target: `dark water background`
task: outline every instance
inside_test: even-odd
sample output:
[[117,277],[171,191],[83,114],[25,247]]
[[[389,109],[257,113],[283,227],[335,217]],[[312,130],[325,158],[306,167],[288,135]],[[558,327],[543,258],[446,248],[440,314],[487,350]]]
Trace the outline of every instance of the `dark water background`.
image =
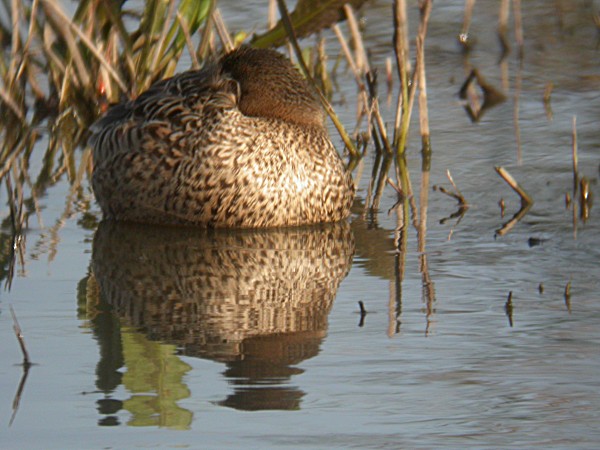
[[[514,51],[501,63],[496,31],[499,1],[481,0],[476,4],[471,31],[477,45],[466,57],[455,42],[462,23],[464,3],[455,0],[434,3],[426,45],[428,93],[433,153],[430,184],[450,187],[445,175],[448,168],[471,207],[462,218],[439,222],[457,210],[454,200],[430,188],[425,252],[418,251],[416,230],[410,225],[403,255],[394,252],[396,192],[387,187],[379,214],[366,221],[361,216],[373,162],[372,149],[357,172],[358,200],[350,225],[275,232],[215,233],[210,236],[150,228],[102,226],[97,232],[82,225],[82,207],[64,215],[70,185],[61,182],[40,199],[43,225],[30,219],[26,257],[10,288],[0,293],[0,447],[5,448],[525,448],[594,448],[600,441],[600,226],[594,206],[587,221],[573,225],[573,212],[565,207],[565,193],[572,191],[571,132],[573,115],[577,117],[580,170],[597,194],[600,163],[600,34],[594,22],[594,1],[523,1],[525,44],[522,66]],[[478,123],[470,122],[457,93],[471,66],[479,69],[487,81],[507,94],[507,101],[486,112]],[[375,1],[364,8],[365,43],[372,56],[372,65],[383,70],[385,58],[393,56],[391,10],[389,2]],[[220,7],[230,30],[263,28],[267,2],[222,2]],[[496,165],[505,166],[535,199],[534,207],[507,235],[494,238],[495,231],[519,209],[519,199],[493,171]],[[16,309],[34,365],[31,369],[12,425],[13,401],[22,373],[20,352],[13,332],[9,304]],[[340,72],[334,102],[346,126],[354,125],[356,89],[353,77]],[[419,204],[421,158],[416,119],[408,152],[413,188]],[[393,122],[394,102],[386,103],[382,84],[382,108],[386,122]],[[550,115],[542,102],[547,82],[553,83]],[[334,35],[325,33],[331,58],[338,54]],[[358,301],[363,301],[369,313],[359,328]],[[411,2],[411,36],[418,22],[415,2]],[[511,290],[513,327],[504,307]],[[518,114],[521,154],[516,143],[515,110]],[[506,201],[506,216],[500,217],[499,199]],[[402,280],[397,275],[400,261],[405,265]],[[99,208],[92,202],[90,213],[99,217]],[[37,143],[42,155],[48,140]],[[563,292],[570,281],[568,302]]]

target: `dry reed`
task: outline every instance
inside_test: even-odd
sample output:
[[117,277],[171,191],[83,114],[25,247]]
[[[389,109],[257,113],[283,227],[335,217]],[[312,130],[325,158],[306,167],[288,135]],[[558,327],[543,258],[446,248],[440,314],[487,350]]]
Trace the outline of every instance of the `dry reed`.
[[359,154],[354,143],[350,138],[330,103],[318,87],[311,75],[302,55],[302,51],[296,38],[294,29],[284,0],[277,0],[278,7],[280,12],[281,19],[293,48],[301,68],[307,79],[316,91],[325,110],[334,124],[352,158],[354,159],[359,157]]
[[507,170],[500,166],[496,166],[495,170],[513,190],[518,194],[521,199],[521,205],[532,205],[533,201],[531,197],[517,182]]

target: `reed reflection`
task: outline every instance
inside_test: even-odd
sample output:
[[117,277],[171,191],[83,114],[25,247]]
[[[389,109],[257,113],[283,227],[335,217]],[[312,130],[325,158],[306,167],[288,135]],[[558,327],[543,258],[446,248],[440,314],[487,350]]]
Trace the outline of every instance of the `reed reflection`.
[[[120,381],[125,385],[127,375],[136,370],[128,365],[135,360],[138,368],[158,364],[169,351],[148,351],[148,345],[172,346],[179,354],[204,358],[225,363],[227,367],[223,374],[233,387],[233,393],[218,404],[246,410],[299,408],[304,392],[290,384],[292,376],[304,372],[295,365],[317,354],[327,329],[327,318],[340,283],[350,268],[354,247],[353,235],[347,223],[302,228],[270,230],[206,231],[183,228],[165,228],[103,222],[98,228],[93,245],[92,272],[88,286],[88,311],[92,302],[97,311],[107,311],[114,320],[106,333],[100,332],[101,323],[98,317],[91,319],[102,350],[102,357],[113,371],[98,371],[98,388],[117,372],[121,359],[127,370]],[[183,380],[187,367],[178,367],[170,381],[173,385],[163,391],[187,393]],[[125,335],[121,329],[120,344],[115,344],[115,321],[129,329]],[[160,400],[154,405],[143,401],[146,410],[161,406]],[[89,291],[95,291],[96,301],[90,302]],[[136,357],[132,340],[137,342],[139,353]],[[145,392],[153,389],[150,380]],[[127,400],[121,403],[126,409]]]

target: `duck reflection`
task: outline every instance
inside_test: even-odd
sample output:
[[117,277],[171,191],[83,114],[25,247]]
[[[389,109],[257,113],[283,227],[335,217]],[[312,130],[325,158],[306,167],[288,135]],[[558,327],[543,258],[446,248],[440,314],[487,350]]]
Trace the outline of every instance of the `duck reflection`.
[[[128,378],[136,378],[135,367],[161,366],[159,362],[170,356],[184,366],[170,363],[174,370],[170,381],[178,385],[162,390],[181,393],[175,400],[184,398],[187,390],[182,380],[189,367],[173,353],[205,358],[225,363],[227,367],[224,374],[233,386],[233,393],[218,404],[244,410],[277,409],[298,409],[304,393],[290,384],[292,376],[303,372],[295,365],[318,354],[327,326],[327,318],[340,283],[350,268],[354,247],[353,235],[347,223],[333,224],[302,228],[267,230],[201,230],[144,226],[103,221],[96,232],[93,248],[92,271],[87,284],[87,310],[106,311],[119,323],[106,325],[106,314],[90,318],[101,347],[97,386],[102,389],[115,384],[115,372],[121,360],[128,370],[119,380],[125,385]],[[128,409],[127,400],[115,407],[114,400],[106,399],[107,407]],[[147,376],[147,384],[139,392],[159,391]],[[120,343],[115,341],[115,327],[126,326],[128,330],[121,329]],[[145,406],[137,410],[152,410],[149,400],[137,400]],[[137,424],[146,424],[142,418],[136,417]]]

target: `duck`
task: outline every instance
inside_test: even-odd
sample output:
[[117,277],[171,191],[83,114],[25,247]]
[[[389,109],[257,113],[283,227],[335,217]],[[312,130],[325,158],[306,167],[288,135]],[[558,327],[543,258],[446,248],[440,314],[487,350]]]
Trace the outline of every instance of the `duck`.
[[199,70],[189,70],[155,83],[135,99],[111,106],[101,118],[92,125],[90,143],[93,155],[92,189],[105,219],[120,221],[166,225],[187,225],[205,228],[259,228],[296,226],[342,221],[348,217],[355,193],[352,177],[328,135],[324,112],[311,87],[289,59],[275,50],[240,46]]

